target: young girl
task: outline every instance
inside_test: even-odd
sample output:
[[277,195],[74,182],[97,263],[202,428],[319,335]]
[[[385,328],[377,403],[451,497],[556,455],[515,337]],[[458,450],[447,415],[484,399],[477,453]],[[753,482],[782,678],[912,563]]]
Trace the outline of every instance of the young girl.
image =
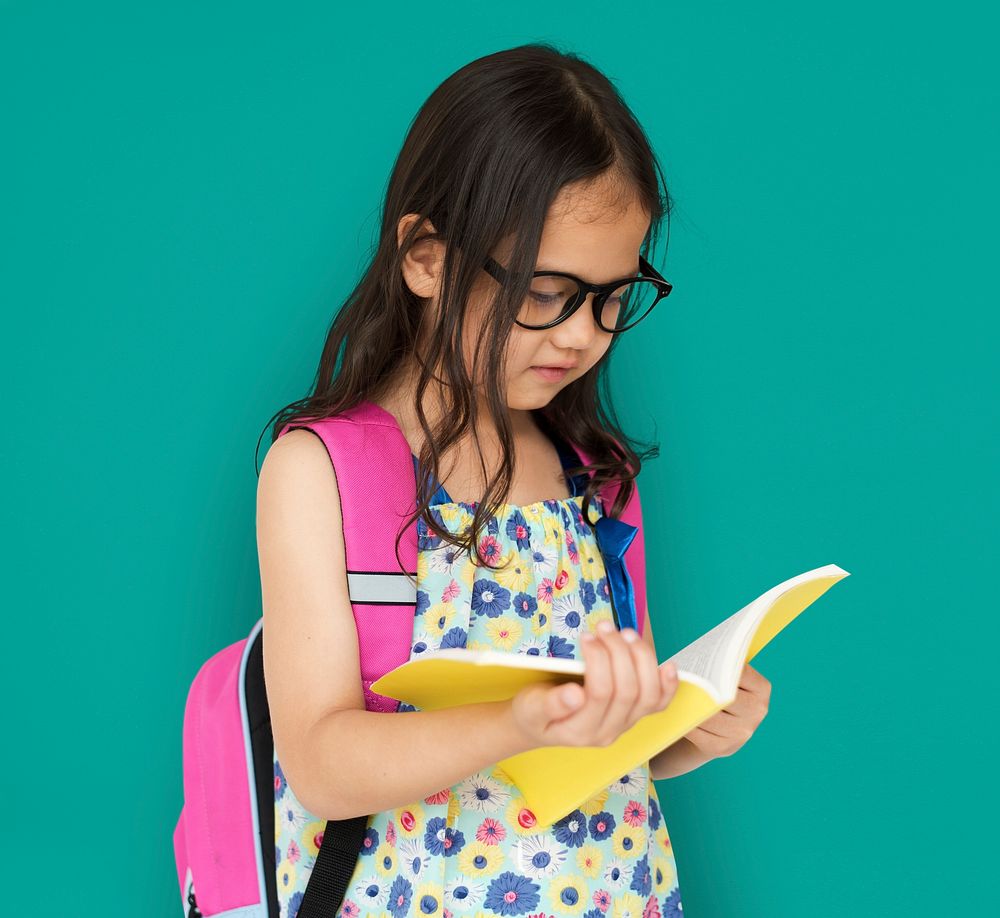
[[[640,629],[614,627],[609,583],[592,524],[624,508],[641,463],[606,399],[606,370],[613,343],[643,319],[671,287],[644,258],[670,205],[645,134],[606,77],[584,61],[543,44],[491,54],[458,70],[429,97],[409,131],[388,185],[379,243],[370,267],[335,319],[323,352],[314,394],[283,411],[258,481],[258,537],[266,637],[264,663],[275,745],[276,857],[281,915],[296,916],[326,820],[369,814],[366,836],[338,916],[493,916],[497,915],[674,916],[682,913],[676,865],[653,780],[684,773],[742,743],[760,708],[729,713],[736,727],[694,732],[602,791],[552,826],[540,828],[499,761],[517,752],[543,745],[606,745],[643,716],[669,704],[678,684],[672,663],[658,666],[649,618],[639,609]],[[333,416],[367,400],[394,418],[411,447],[417,480],[418,588],[411,653],[456,646],[582,658],[588,667],[585,683],[525,689],[511,701],[389,715],[366,711],[360,683],[357,635],[348,594],[337,480],[322,440],[306,429],[280,434],[294,418]],[[611,479],[623,482],[615,507],[604,506],[596,492]],[[583,467],[575,442],[594,460]]]

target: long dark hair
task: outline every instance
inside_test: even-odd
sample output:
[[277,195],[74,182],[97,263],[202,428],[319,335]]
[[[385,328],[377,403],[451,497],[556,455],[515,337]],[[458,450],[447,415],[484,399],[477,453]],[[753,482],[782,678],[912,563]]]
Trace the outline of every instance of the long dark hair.
[[[476,396],[462,353],[464,309],[483,263],[506,238],[515,240],[507,266],[510,282],[500,287],[485,315],[481,338],[487,380],[502,380],[506,342],[531,281],[548,209],[564,185],[611,176],[624,195],[632,194],[652,218],[641,252],[650,259],[664,218],[668,227],[672,205],[659,163],[639,122],[607,77],[576,54],[560,51],[550,43],[532,43],[486,55],[463,66],[437,87],[415,117],[392,170],[383,207],[378,245],[367,270],[334,318],[324,346],[312,393],[278,411],[271,432],[272,444],[286,424],[300,419],[329,417],[384,395],[399,364],[413,356],[426,301],[414,295],[404,281],[401,264],[426,219],[434,226],[432,237],[445,241],[438,316],[430,334],[413,398],[426,443],[420,449],[416,508],[403,527],[422,517],[434,534],[486,564],[478,549],[479,532],[507,499],[513,474],[513,442],[504,394],[496,385],[481,393],[503,449],[502,465],[476,506],[471,526],[462,534],[451,533],[436,520],[429,504],[441,454],[476,427]],[[591,370],[559,391],[535,416],[588,453],[593,463],[566,468],[567,477],[592,470],[582,506],[585,521],[594,495],[611,480],[622,482],[608,516],[618,516],[629,499],[643,459],[659,454],[655,445],[640,454],[621,428],[612,403],[606,368],[618,334],[604,356]],[[448,404],[436,429],[431,428],[423,410],[424,393],[438,367]],[[397,245],[398,224],[405,214],[419,214],[402,243]]]

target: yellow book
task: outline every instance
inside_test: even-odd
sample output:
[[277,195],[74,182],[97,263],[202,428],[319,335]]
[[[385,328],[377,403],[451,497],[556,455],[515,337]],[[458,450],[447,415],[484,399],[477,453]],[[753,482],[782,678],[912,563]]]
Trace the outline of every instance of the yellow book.
[[[788,623],[849,572],[832,563],[781,582],[668,659],[676,664],[679,679],[677,692],[666,708],[642,718],[606,747],[542,746],[504,759],[499,764],[523,794],[528,807],[535,815],[540,829],[551,825],[620,777],[648,762],[651,758],[735,700],[744,663],[752,659]],[[426,652],[382,676],[371,686],[374,691],[424,710],[510,699],[523,687],[540,682],[584,681],[583,660],[457,648]]]

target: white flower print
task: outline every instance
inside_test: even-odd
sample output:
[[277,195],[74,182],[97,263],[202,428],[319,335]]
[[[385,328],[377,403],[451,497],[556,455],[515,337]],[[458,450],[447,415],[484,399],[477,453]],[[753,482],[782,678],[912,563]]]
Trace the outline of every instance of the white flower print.
[[445,902],[450,910],[462,910],[462,915],[467,910],[475,909],[483,902],[487,889],[487,883],[481,880],[473,880],[462,875],[459,875],[445,885]]
[[371,875],[358,881],[353,888],[353,898],[361,907],[363,914],[370,910],[379,910],[384,908],[388,898],[391,883],[391,879]]
[[500,782],[483,772],[478,772],[460,782],[456,788],[462,807],[479,812],[496,812],[506,806],[510,799],[510,793]]
[[420,878],[428,866],[430,861],[429,855],[420,838],[405,838],[398,843],[398,850],[397,863],[405,875],[412,880]]
[[547,656],[548,641],[545,637],[538,635],[530,635],[517,647],[517,652],[523,654],[529,654],[534,653],[543,657]]
[[630,795],[638,799],[643,799],[642,795],[646,792],[648,777],[644,768],[640,767],[622,776],[608,786],[612,793]]
[[553,599],[551,614],[554,632],[560,636],[572,640],[579,636],[584,620],[584,608],[578,594]]
[[559,549],[550,545],[534,539],[530,555],[530,561],[537,580],[547,577],[554,577],[556,573],[556,566],[559,556]]
[[631,880],[632,868],[619,858],[615,857],[608,860],[604,873],[604,882],[611,890],[619,890],[627,887]]
[[551,836],[539,834],[520,838],[511,849],[511,856],[518,870],[535,880],[546,879],[559,873],[568,856],[568,849]]

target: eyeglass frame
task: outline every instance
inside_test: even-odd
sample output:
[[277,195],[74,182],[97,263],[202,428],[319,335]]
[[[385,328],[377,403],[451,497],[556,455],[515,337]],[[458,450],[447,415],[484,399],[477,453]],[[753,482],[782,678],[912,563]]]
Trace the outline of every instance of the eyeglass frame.
[[[531,330],[542,330],[554,327],[572,316],[586,300],[590,293],[595,293],[592,305],[595,321],[603,331],[613,334],[619,334],[634,327],[651,313],[652,309],[663,299],[669,296],[673,288],[673,284],[665,279],[640,253],[639,258],[640,275],[626,277],[603,284],[592,284],[575,275],[566,272],[550,271],[534,271],[531,277],[554,276],[566,278],[574,282],[578,288],[577,300],[565,314],[545,325],[528,325],[515,318],[515,322],[522,327]],[[660,291],[657,297],[643,315],[624,328],[608,329],[603,326],[600,317],[600,313],[608,296],[617,288],[634,281],[654,281]],[[505,284],[508,279],[508,271],[489,255],[483,265],[484,269],[500,283]]]

